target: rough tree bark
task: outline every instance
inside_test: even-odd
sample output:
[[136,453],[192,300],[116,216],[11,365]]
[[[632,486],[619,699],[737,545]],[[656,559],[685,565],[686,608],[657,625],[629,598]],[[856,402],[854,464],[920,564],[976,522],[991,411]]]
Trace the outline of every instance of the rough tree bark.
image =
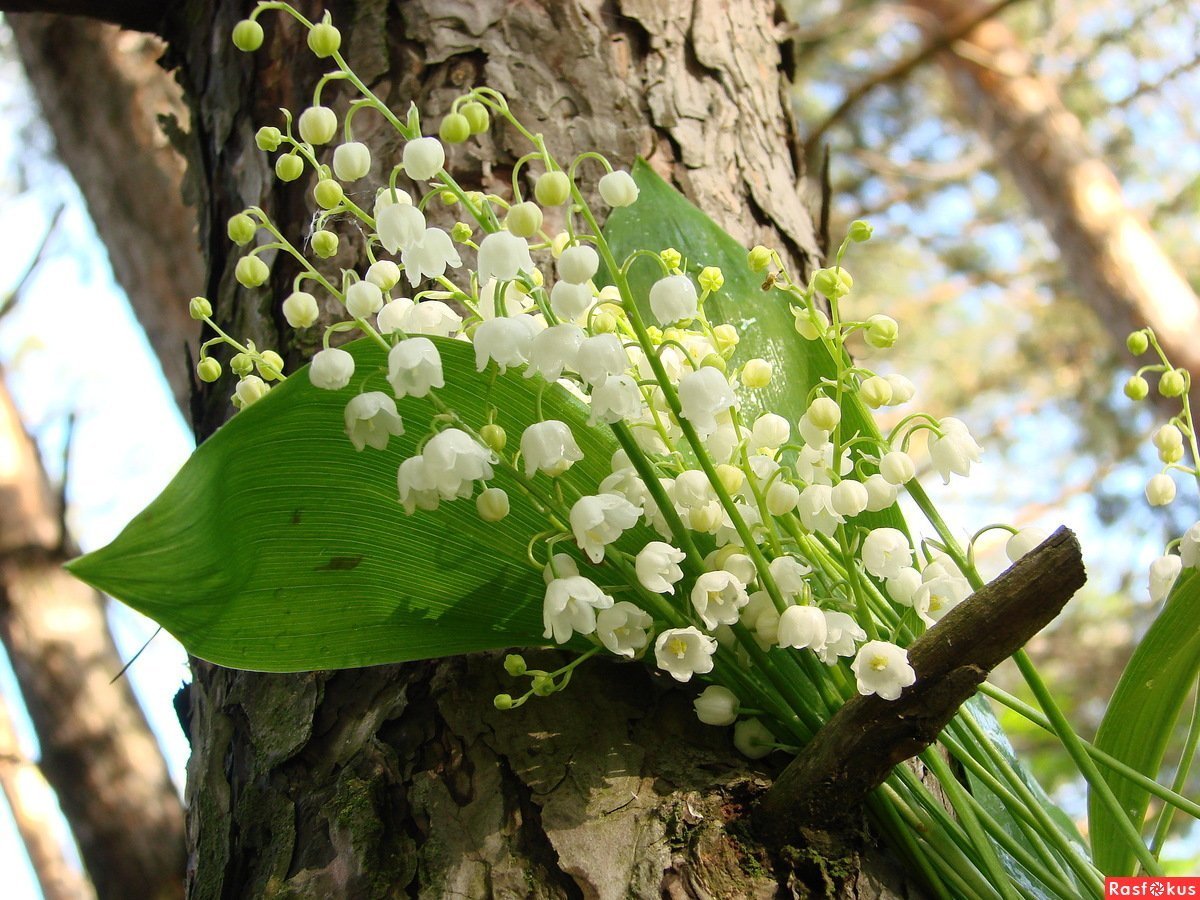
[[[993,142],[998,157],[1054,239],[1079,297],[1092,308],[1120,344],[1135,327],[1152,326],[1172,361],[1200,379],[1200,299],[1157,242],[1143,218],[1129,205],[1114,174],[1092,150],[1080,120],[1064,105],[1053,84],[1035,75],[1032,59],[1015,33],[1000,20],[992,19],[977,25],[938,57],[950,77],[966,115]],[[987,9],[987,0],[915,0],[910,4],[920,25],[934,40]]]
[[[688,697],[638,666],[585,665],[568,693],[504,714],[490,706],[502,683],[498,659],[486,656],[342,672],[273,676],[227,671],[197,661],[185,717],[193,744],[188,790],[189,896],[196,898],[346,896],[715,897],[797,895],[874,897],[913,893],[881,851],[841,856],[801,847],[783,861],[769,859],[746,827],[744,812],[768,781],[734,753],[725,736],[695,724]],[[344,35],[343,50],[369,85],[401,110],[413,99],[433,122],[463,88],[484,82],[505,92],[520,116],[565,152],[589,147],[626,161],[641,153],[740,240],[775,244],[802,266],[817,256],[811,221],[801,202],[790,127],[784,110],[775,9],[768,0],[695,0],[669,5],[649,0],[532,0],[526,3],[347,0],[329,5]],[[291,236],[302,236],[310,216],[306,181],[280,186],[252,139],[258,125],[278,123],[278,107],[301,109],[321,68],[286,17],[268,19],[266,48],[251,58],[236,53],[226,37],[250,4],[226,0],[165,3],[160,28],[192,107],[190,155],[208,273],[207,293],[224,328],[299,361],[313,349],[286,335],[278,307],[294,273],[280,261],[263,290],[242,291],[232,277],[237,255],[224,236],[225,219],[249,205],[261,205]],[[514,155],[514,136],[500,130],[485,154],[458,147],[450,155],[455,174],[466,186],[497,190]],[[192,407],[199,434],[210,434],[229,414],[227,383],[202,392]],[[361,115],[355,137],[370,143],[377,159],[395,158],[398,141]],[[334,268],[360,263],[361,247],[346,233]],[[123,3],[97,4],[104,16],[123,20]]]

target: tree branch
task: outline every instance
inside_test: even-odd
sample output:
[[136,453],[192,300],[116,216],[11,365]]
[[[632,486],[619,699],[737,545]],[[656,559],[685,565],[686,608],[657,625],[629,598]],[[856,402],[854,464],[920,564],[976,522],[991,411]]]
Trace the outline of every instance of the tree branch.
[[776,781],[757,811],[757,824],[779,847],[794,841],[805,826],[828,832],[853,828],[865,797],[886,779],[893,767],[928,747],[992,669],[1019,649],[1055,617],[1086,580],[1079,543],[1070,529],[1059,528],[1050,538],[956,608],[909,647],[909,658],[918,680],[894,702],[873,695],[852,697],[825,725]]

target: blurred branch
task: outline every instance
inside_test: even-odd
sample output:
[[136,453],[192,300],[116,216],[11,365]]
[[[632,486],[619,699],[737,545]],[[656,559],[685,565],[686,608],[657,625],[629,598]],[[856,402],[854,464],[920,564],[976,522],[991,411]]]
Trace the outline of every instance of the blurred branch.
[[915,53],[900,60],[851,89],[837,108],[815,127],[804,143],[810,148],[816,146],[826,132],[866,96],[879,86],[904,78],[912,71],[973,29],[982,22],[996,15],[1019,0],[996,0],[991,5],[975,14],[962,23],[930,40]]
[[1118,109],[1123,109],[1145,95],[1155,93],[1167,86],[1170,82],[1179,77],[1200,68],[1200,54],[1190,60],[1169,70],[1159,78],[1152,81],[1145,81],[1141,82],[1125,96],[1113,101],[1112,106]]
[[84,874],[78,871],[68,860],[53,828],[56,806],[54,795],[38,767],[21,749],[6,699],[0,694],[0,784],[45,900],[90,900],[95,897],[94,889]]
[[60,205],[55,210],[51,216],[51,220],[31,260],[19,277],[16,283],[0,301],[0,321],[16,307],[16,301],[23,291],[29,280],[44,259],[51,239],[66,206]]

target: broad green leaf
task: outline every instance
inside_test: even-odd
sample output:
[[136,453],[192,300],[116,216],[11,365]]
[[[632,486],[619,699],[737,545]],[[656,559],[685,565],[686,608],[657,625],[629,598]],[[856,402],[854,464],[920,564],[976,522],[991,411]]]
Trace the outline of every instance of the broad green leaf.
[[[193,654],[223,665],[269,672],[354,667],[541,643],[542,576],[525,561],[527,542],[548,525],[508,476],[498,473],[493,483],[508,490],[513,510],[500,524],[480,521],[473,499],[443,503],[438,511],[406,516],[397,500],[396,470],[428,432],[433,409],[427,400],[406,399],[399,404],[407,432],[382,451],[355,451],[343,431],[343,407],[360,389],[388,389],[383,377],[384,353],[363,339],[350,345],[359,372],[348,388],[336,392],[313,389],[304,369],[238,415],[200,446],[161,495],[126,527],[113,543],[70,564],[71,572],[159,622]],[[489,405],[514,442],[536,417],[537,385],[543,386],[543,413],[569,423],[586,457],[562,477],[577,490],[589,493],[607,472],[615,443],[608,431],[585,426],[586,409],[562,389],[510,370],[506,375],[476,374],[470,344],[438,339],[447,385],[438,395],[475,428],[485,423]]]
[[[1180,579],[1166,605],[1139,644],[1121,676],[1094,741],[1097,747],[1149,777],[1157,778],[1170,736],[1184,705],[1200,674],[1200,574],[1190,569]],[[1089,796],[1089,818],[1094,859],[1098,867],[1108,875],[1129,875],[1135,870],[1136,855],[1122,838],[1112,815],[1098,797]],[[1149,802],[1148,792],[1102,766],[1101,770],[1132,823],[1141,828]]]
[[[694,279],[705,266],[719,266],[724,276],[724,287],[706,302],[706,313],[713,324],[730,323],[738,329],[741,338],[734,361],[740,362],[756,357],[768,359],[775,369],[771,385],[759,391],[741,391],[741,400],[748,419],[763,411],[776,412],[795,424],[807,408],[807,394],[820,378],[833,378],[838,368],[823,343],[803,340],[796,332],[787,296],[779,290],[763,290],[763,276],[750,270],[745,249],[640,159],[631,172],[641,191],[637,203],[613,211],[603,230],[618,263],[637,249],[657,251],[673,247],[684,256],[686,270]],[[648,290],[663,272],[649,260],[637,260],[630,269],[629,285],[644,315],[650,317]],[[873,422],[856,397],[847,399],[843,406],[843,433],[878,433]],[[897,507],[878,513],[865,513],[854,521],[867,527],[893,527],[908,532]]]

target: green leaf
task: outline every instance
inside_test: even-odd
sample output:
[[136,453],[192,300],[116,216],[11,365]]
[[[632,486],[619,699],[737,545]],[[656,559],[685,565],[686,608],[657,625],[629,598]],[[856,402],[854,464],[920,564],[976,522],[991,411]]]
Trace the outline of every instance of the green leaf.
[[[362,389],[386,389],[383,350],[363,339],[346,347],[355,356],[358,373],[349,388],[334,392],[313,388],[304,369],[235,417],[200,447],[161,495],[126,527],[113,543],[70,564],[72,573],[158,621],[194,655],[228,666],[269,672],[354,667],[541,643],[543,578],[525,560],[527,542],[548,525],[508,475],[499,472],[492,483],[509,491],[512,513],[498,524],[482,522],[471,499],[445,503],[435,512],[406,516],[397,500],[396,470],[428,432],[434,410],[427,400],[406,399],[399,404],[407,432],[382,451],[355,451],[342,429],[345,403]],[[476,374],[470,344],[438,339],[447,385],[438,396],[478,428],[493,405],[512,442],[536,419],[536,394],[540,384],[544,415],[569,423],[586,457],[561,478],[586,494],[607,474],[615,442],[607,430],[585,426],[586,410],[564,390],[514,372]],[[648,535],[631,533],[625,539],[644,543]]]
[[[612,212],[603,230],[618,263],[638,249],[654,252],[673,247],[683,255],[685,269],[694,279],[705,266],[718,266],[724,275],[724,287],[706,301],[705,312],[712,324],[730,323],[737,328],[741,337],[734,360],[737,364],[758,356],[771,362],[775,372],[771,384],[759,391],[741,390],[743,416],[750,422],[759,412],[772,411],[796,423],[806,410],[808,392],[822,378],[835,378],[838,366],[822,342],[804,340],[796,333],[788,295],[778,290],[763,290],[764,277],[749,269],[747,250],[657,174],[640,158],[631,171],[640,191],[638,202]],[[650,317],[648,296],[651,285],[664,274],[651,260],[638,260],[629,268],[629,286],[644,316]],[[878,428],[855,395],[843,400],[843,434],[878,434]],[[864,513],[854,521],[869,528],[890,527],[908,530],[897,507],[877,513]]]
[[[1189,569],[1176,585],[1166,605],[1139,644],[1122,675],[1095,738],[1095,746],[1153,779],[1158,776],[1169,739],[1183,707],[1200,674],[1200,573]],[[1132,875],[1136,864],[1135,853],[1122,838],[1112,814],[1094,793],[1089,797],[1089,818],[1094,861],[1106,875]],[[1141,829],[1149,802],[1148,792],[1102,766],[1101,770],[1121,805],[1135,825]]]

